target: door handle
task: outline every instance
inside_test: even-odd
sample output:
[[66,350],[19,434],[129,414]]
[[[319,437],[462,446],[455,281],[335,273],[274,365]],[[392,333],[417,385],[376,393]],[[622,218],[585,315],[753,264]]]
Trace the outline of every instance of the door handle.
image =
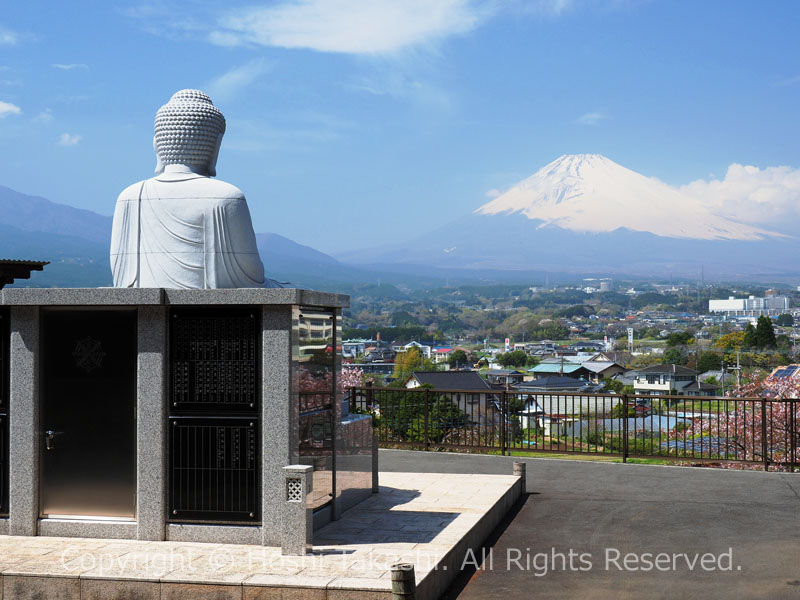
[[45,440],[46,450],[53,450],[54,448],[53,443],[52,443],[55,437],[63,434],[63,432],[56,431],[50,430],[45,431]]

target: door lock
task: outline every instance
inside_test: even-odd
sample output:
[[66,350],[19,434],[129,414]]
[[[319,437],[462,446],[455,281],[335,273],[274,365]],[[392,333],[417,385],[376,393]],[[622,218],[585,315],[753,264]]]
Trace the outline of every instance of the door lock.
[[53,450],[54,448],[53,443],[52,443],[55,437],[63,434],[63,432],[56,431],[50,430],[45,431],[45,440],[46,450]]

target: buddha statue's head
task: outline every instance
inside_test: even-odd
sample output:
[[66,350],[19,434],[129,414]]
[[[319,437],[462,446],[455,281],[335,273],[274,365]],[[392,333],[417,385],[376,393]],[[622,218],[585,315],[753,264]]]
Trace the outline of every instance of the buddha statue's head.
[[184,165],[190,167],[194,172],[204,175],[215,176],[218,153],[226,125],[224,117],[219,109],[214,106],[209,96],[199,90],[185,89],[175,93],[168,102],[158,110],[155,121],[154,149],[158,158],[155,172],[161,175],[167,165]]

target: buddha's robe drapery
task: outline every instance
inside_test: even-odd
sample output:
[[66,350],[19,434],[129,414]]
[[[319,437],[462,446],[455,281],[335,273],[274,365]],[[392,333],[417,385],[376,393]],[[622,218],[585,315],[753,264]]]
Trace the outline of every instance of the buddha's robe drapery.
[[115,287],[154,287],[196,289],[261,287],[265,285],[264,269],[258,253],[249,210],[244,196],[238,188],[227,183],[191,172],[172,171],[130,186],[120,194],[116,206],[113,223],[111,249],[111,265]]

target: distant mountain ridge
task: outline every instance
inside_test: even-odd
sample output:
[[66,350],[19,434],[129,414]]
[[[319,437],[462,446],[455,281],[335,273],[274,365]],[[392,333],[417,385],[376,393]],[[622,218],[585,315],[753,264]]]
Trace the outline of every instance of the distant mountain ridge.
[[75,236],[88,240],[108,245],[110,241],[112,217],[99,214],[91,211],[53,202],[44,198],[24,194],[0,185],[0,225],[6,225],[23,231]]
[[[51,262],[42,273],[34,273],[29,281],[21,280],[16,285],[54,286],[60,287],[79,286],[109,286],[112,282],[109,260],[112,217],[53,202],[43,198],[24,194],[0,185],[0,258],[46,260]],[[370,276],[360,269],[343,264],[332,257],[307,246],[300,245],[285,237],[271,233],[257,234],[257,244],[269,277],[301,287],[331,286],[337,283],[368,280]]]

